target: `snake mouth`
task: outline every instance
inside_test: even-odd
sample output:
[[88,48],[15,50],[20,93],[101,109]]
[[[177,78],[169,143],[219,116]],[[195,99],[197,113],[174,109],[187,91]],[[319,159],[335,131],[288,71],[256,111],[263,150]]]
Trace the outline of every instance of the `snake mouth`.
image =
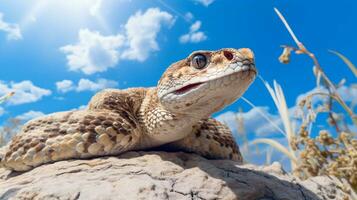
[[187,85],[179,89],[174,91],[173,93],[177,95],[183,94],[188,92],[196,88],[202,84],[204,83],[202,82],[198,82],[200,83],[195,83]]
[[[238,79],[238,77],[246,77],[251,71],[254,75],[254,77],[257,73],[256,69],[254,68],[251,68],[236,72],[226,75],[214,78],[214,79],[209,80],[202,82],[198,82],[189,84],[182,87],[178,89],[173,91],[172,93],[176,95],[183,95],[192,91],[198,88],[202,85],[213,81],[231,76],[235,77],[237,77],[233,79]],[[245,75],[245,76],[243,75],[244,73]]]

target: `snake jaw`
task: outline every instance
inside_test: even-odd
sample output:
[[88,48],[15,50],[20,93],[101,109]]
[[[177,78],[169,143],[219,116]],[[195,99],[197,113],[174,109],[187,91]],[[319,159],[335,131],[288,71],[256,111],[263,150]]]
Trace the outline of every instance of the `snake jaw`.
[[173,92],[176,95],[180,95],[188,92],[194,89],[199,87],[201,85],[205,83],[201,82],[203,83],[199,82],[201,83],[195,83],[184,86],[178,89]]

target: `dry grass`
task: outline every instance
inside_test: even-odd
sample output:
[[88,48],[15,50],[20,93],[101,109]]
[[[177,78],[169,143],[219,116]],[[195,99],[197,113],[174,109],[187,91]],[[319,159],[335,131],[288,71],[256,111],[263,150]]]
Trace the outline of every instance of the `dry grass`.
[[[17,133],[21,126],[21,122],[19,119],[13,118],[15,119],[10,119],[3,125],[5,126],[0,127],[0,147],[4,146],[10,138],[11,138]],[[0,104],[4,103],[5,102],[12,97],[15,93],[16,92],[11,92],[1,97],[0,98]]]
[[16,118],[9,118],[5,123],[0,129],[0,147],[4,146],[10,139],[18,133],[21,128],[23,124],[24,123],[20,120]]
[[4,103],[5,102],[15,94],[15,92],[11,92],[1,97],[0,98],[0,104]]
[[[351,123],[355,126],[357,125],[357,118],[353,110],[356,102],[353,102],[349,107],[337,91],[339,87],[343,86],[344,80],[339,84],[334,84],[324,72],[315,55],[308,50],[298,39],[281,13],[275,8],[277,14],[284,24],[298,47],[283,45],[283,54],[279,57],[280,63],[289,64],[292,51],[297,54],[306,55],[312,59],[314,65],[313,69],[317,86],[325,89],[312,93],[301,100],[297,106],[301,113],[299,117],[301,123],[295,131],[292,127],[292,121],[290,115],[281,86],[274,81],[274,90],[268,83],[264,82],[276,106],[284,126],[284,135],[289,145],[286,147],[276,141],[266,138],[256,139],[252,144],[262,143],[270,145],[284,154],[290,159],[293,173],[297,176],[304,179],[314,176],[325,175],[330,175],[338,177],[341,181],[341,187],[346,193],[346,199],[357,199],[356,193],[357,187],[357,146],[356,133],[351,132],[346,124]],[[320,129],[316,137],[313,138],[312,128],[320,112],[327,114],[327,125],[333,129],[332,133],[327,129]],[[340,53],[334,51],[330,51],[342,59],[350,69],[355,76],[357,76],[357,69],[350,60]],[[318,104],[311,102],[316,95],[320,98],[324,97],[325,101],[319,102]],[[337,112],[338,105],[345,110],[342,112]],[[316,126],[314,130],[319,128]]]

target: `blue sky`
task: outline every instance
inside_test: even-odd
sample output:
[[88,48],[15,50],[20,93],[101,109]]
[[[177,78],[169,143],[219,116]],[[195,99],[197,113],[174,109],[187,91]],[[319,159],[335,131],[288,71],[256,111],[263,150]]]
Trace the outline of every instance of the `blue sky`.
[[[275,79],[283,87],[289,107],[293,107],[298,96],[315,88],[315,78],[312,73],[312,62],[304,56],[293,56],[291,65],[279,64],[278,57],[281,52],[280,44],[294,44],[281,22],[273,11],[273,7],[278,7],[290,23],[302,42],[317,55],[326,73],[334,82],[338,82],[344,77],[347,81],[345,91],[347,101],[355,100],[357,91],[349,86],[357,80],[342,61],[326,50],[331,49],[341,52],[351,60],[357,62],[356,50],[357,46],[356,12],[357,2],[350,0],[330,1],[312,1],[304,0],[298,1],[260,0],[149,0],[79,0],[73,1],[47,0],[0,0],[0,95],[16,89],[16,95],[0,107],[0,124],[10,117],[21,117],[25,120],[39,115],[58,111],[82,108],[96,91],[108,87],[123,88],[145,86],[155,86],[163,71],[172,63],[185,57],[195,50],[202,49],[212,50],[228,47],[238,48],[249,47],[255,52],[256,62],[260,75],[270,83]],[[273,119],[278,120],[273,102],[261,81],[257,80],[244,95]],[[257,132],[257,127],[267,126],[265,121],[243,101],[240,100],[214,116],[225,114],[230,111],[236,112],[238,107],[242,107],[247,119],[255,119],[254,123],[247,123],[248,132]],[[278,132],[270,128],[267,134]],[[250,138],[256,137],[255,133]]]

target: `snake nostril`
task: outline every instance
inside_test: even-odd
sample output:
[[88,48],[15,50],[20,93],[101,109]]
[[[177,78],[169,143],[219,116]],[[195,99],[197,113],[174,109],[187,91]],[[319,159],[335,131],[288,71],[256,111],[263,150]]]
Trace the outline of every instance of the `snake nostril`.
[[232,60],[234,56],[233,55],[232,53],[228,51],[224,51],[223,53],[225,57],[229,60]]

